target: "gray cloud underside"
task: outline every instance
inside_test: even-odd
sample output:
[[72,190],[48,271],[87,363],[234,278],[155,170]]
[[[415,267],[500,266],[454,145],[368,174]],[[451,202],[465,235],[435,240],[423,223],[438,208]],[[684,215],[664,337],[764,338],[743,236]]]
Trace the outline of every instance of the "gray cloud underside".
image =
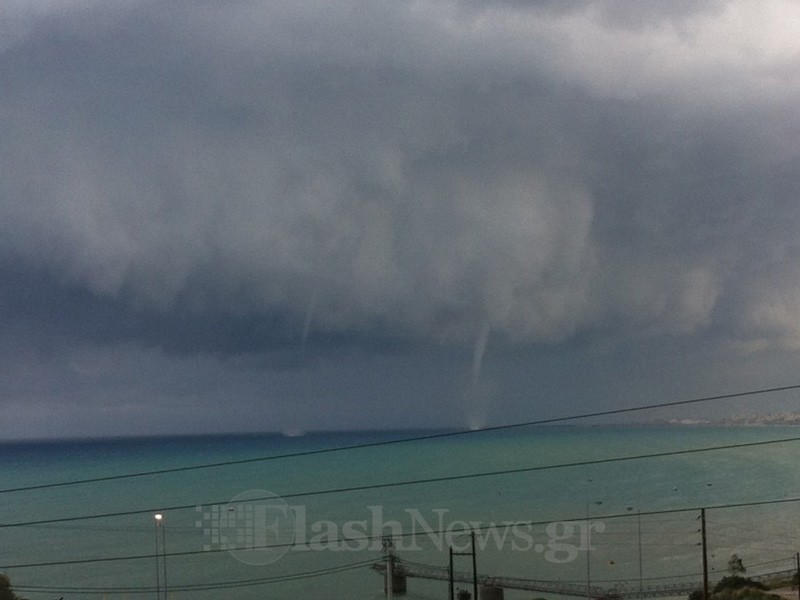
[[92,314],[81,334],[91,338],[93,327],[135,339],[138,331],[156,331],[175,315],[220,324],[205,340],[177,336],[201,350],[230,324],[257,322],[264,337],[323,336],[366,335],[428,343],[473,343],[488,322],[493,337],[516,343],[556,342],[583,333],[620,329],[636,335],[687,334],[714,330],[745,345],[800,346],[799,178],[800,7],[790,2],[659,3],[550,2],[130,2],[108,6],[100,2],[9,3],[0,57],[0,250],[8,280],[19,284],[20,272],[36,271],[44,284],[27,283],[29,293],[60,294],[156,326],[126,327]]

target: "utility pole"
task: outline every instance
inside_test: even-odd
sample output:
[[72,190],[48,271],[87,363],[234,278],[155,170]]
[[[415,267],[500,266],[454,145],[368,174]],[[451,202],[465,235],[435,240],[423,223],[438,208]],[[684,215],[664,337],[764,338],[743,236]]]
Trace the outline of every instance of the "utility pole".
[[643,598],[643,568],[642,545],[642,535],[641,512],[640,507],[637,511],[637,520],[638,542],[638,564],[639,586],[639,598]]
[[797,590],[798,596],[798,600],[800,600],[800,553],[796,553],[795,557],[796,567]]
[[450,600],[455,600],[454,595],[454,584],[453,561],[453,550],[451,546],[449,549],[449,590]]
[[393,596],[394,565],[393,542],[391,537],[387,537],[383,539],[383,545],[385,560],[385,583],[386,593],[388,600],[392,600]]
[[706,530],[706,523],[705,508],[701,508],[701,530],[702,552],[703,578],[703,599],[708,600],[709,596],[707,549]]
[[473,575],[473,600],[478,600],[478,583],[476,559],[476,554],[475,533],[471,531],[471,552],[454,552],[451,546],[449,550],[450,555],[449,562],[450,594],[450,599],[454,600],[454,586],[453,563],[453,556],[458,555],[462,556],[471,555],[472,559]]
[[478,600],[478,589],[477,574],[476,557],[475,534],[474,530],[471,534],[472,555],[473,577],[473,600]]

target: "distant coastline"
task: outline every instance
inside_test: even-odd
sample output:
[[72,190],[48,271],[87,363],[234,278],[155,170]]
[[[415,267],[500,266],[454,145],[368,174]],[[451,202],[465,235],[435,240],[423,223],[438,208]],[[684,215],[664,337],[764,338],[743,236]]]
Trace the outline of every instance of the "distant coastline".
[[776,413],[776,414],[740,416],[729,417],[721,419],[670,419],[658,422],[663,424],[672,425],[688,426],[701,425],[708,425],[741,426],[800,425],[800,414],[792,413]]

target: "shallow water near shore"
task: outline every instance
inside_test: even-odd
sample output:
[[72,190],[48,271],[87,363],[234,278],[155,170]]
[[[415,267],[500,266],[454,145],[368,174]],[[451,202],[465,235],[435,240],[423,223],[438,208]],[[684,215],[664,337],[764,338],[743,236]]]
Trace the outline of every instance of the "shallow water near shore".
[[[699,581],[701,569],[699,508],[706,507],[711,579],[724,575],[728,558],[737,552],[751,575],[791,568],[799,543],[795,538],[800,503],[787,501],[800,496],[800,472],[796,467],[797,441],[710,451],[676,452],[800,437],[800,429],[789,427],[541,427],[470,434],[184,471],[0,494],[1,523],[26,525],[0,528],[0,565],[21,595],[33,600],[57,598],[156,598],[156,584],[163,589],[164,564],[155,559],[156,545],[165,542],[168,598],[339,598],[382,599],[382,577],[368,566],[382,560],[381,538],[392,534],[398,559],[445,567],[450,545],[469,551],[465,528],[477,528],[477,570],[483,574],[586,584],[629,588],[679,580]],[[303,436],[245,435],[8,443],[0,445],[1,489],[7,489],[133,473],[377,443],[430,434],[426,432],[311,433]],[[285,499],[280,533],[268,523],[234,527],[233,517],[243,515],[230,501],[248,492],[261,499],[267,492]],[[242,532],[289,543],[268,557],[253,550],[237,557],[224,548],[252,543]],[[409,578],[409,599],[446,597],[446,582]],[[536,592],[506,591],[506,598],[532,598]],[[471,558],[459,556],[456,570],[470,571]],[[111,514],[115,516],[55,522],[49,520]],[[154,512],[164,513],[162,529],[155,528]],[[438,479],[469,474],[480,476],[442,481]]]

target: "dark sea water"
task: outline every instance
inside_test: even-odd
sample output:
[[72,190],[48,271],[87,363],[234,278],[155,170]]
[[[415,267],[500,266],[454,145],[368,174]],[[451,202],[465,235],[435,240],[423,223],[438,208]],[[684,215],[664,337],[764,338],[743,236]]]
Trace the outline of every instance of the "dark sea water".
[[[587,573],[593,585],[634,587],[675,580],[698,580],[701,567],[699,507],[707,507],[708,554],[713,579],[723,575],[731,553],[741,556],[749,574],[791,568],[799,541],[800,503],[786,501],[800,496],[799,442],[605,462],[615,458],[800,437],[800,429],[784,427],[639,427],[554,427],[488,432],[138,477],[0,493],[0,570],[10,576],[20,594],[32,600],[59,598],[156,598],[156,583],[163,589],[164,565],[155,558],[157,544],[165,543],[168,598],[333,598],[382,599],[383,579],[367,565],[382,560],[381,536],[393,533],[397,556],[403,560],[446,566],[449,544],[468,551],[470,538],[459,533],[471,523],[478,525],[478,572],[586,584]],[[321,433],[292,437],[276,435],[152,438],[0,444],[0,486],[3,490],[155,470],[307,452],[424,435],[419,432]],[[446,582],[410,579],[408,599],[445,598]],[[422,480],[499,471],[503,474],[442,481]],[[471,558],[458,556],[457,570],[471,570]],[[506,598],[534,598],[535,592],[506,592]],[[533,521],[531,527],[503,527],[504,522]],[[367,489],[355,488],[410,481],[417,483]],[[56,522],[51,520],[111,514],[104,517]],[[252,550],[258,540],[278,548]],[[156,527],[153,514],[163,512],[163,524]]]

